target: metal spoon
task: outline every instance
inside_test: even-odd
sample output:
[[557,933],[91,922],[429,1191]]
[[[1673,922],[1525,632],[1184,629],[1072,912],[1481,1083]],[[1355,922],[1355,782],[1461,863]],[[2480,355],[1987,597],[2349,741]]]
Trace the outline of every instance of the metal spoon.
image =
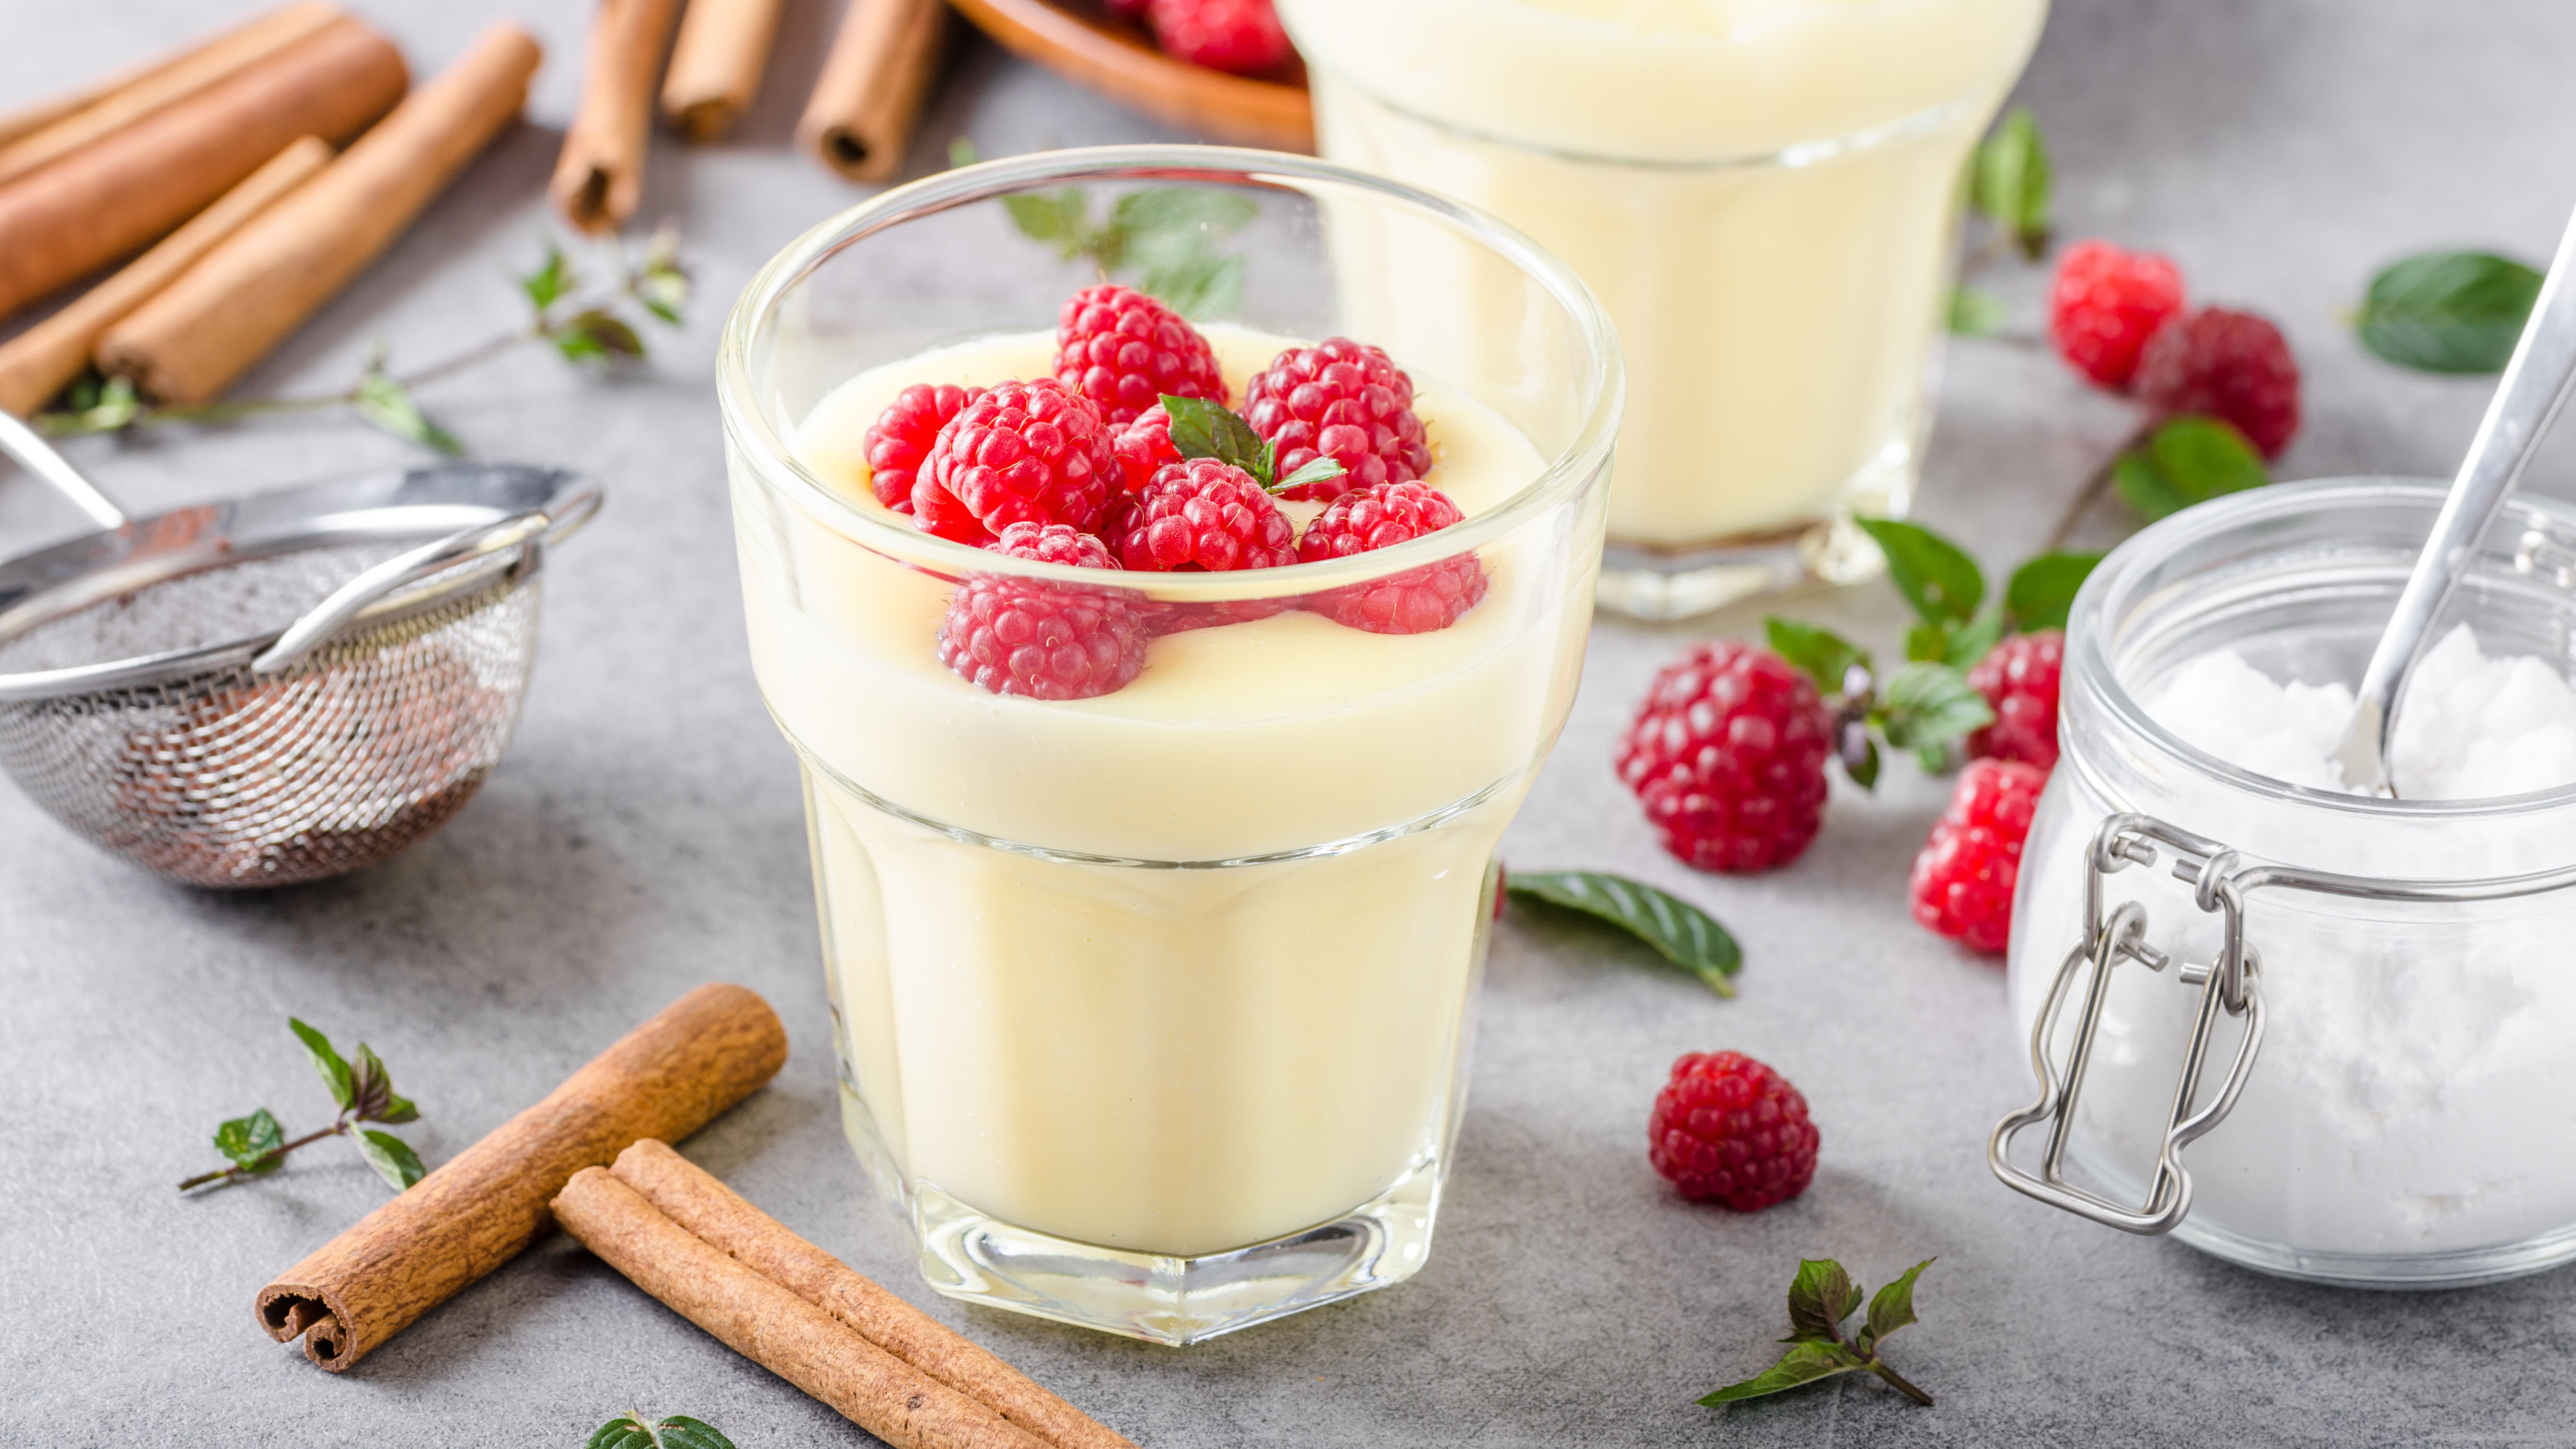
[[2365,671],[2354,714],[2335,753],[2348,786],[2387,797],[2396,795],[2387,764],[2397,711],[2407,679],[2426,648],[2432,626],[2470,565],[2476,546],[2516,484],[2532,450],[2567,401],[2576,364],[2576,221],[2572,219],[2499,386]]

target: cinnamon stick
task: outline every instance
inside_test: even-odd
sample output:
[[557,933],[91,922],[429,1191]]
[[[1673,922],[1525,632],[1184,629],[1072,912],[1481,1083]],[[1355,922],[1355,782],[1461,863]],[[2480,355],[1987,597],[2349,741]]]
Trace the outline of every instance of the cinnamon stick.
[[128,88],[153,81],[188,62],[200,52],[237,34],[238,28],[183,45],[0,114],[0,146],[9,145]]
[[228,235],[319,170],[334,154],[329,144],[310,136],[297,140],[144,255],[51,316],[0,346],[0,410],[25,416],[34,412],[80,374],[101,334],[156,293]]
[[988,1406],[1005,1419],[1059,1449],[1137,1449],[1131,1441],[1095,1421],[1004,1362],[786,1228],[659,1139],[640,1139],[619,1155],[610,1172],[687,1232],[827,1313],[875,1345],[949,1387]]
[[236,233],[100,339],[97,357],[102,369],[134,379],[144,393],[171,402],[194,402],[216,395],[354,277],[519,113],[541,56],[537,41],[513,23],[496,21],[451,66],[423,86],[308,184]]
[[570,1234],[643,1290],[731,1347],[899,1449],[1045,1449],[1045,1445],[979,1403],[898,1360],[815,1306],[682,1228],[609,1172],[595,1167],[576,1173],[552,1204],[555,1218]]
[[660,95],[661,112],[685,141],[702,144],[719,138],[754,100],[773,45],[781,10],[781,0],[688,0]]
[[576,228],[593,233],[611,232],[631,216],[641,202],[652,96],[679,7],[679,0],[598,0],[589,33],[583,89],[573,122],[567,130],[549,192],[559,210]]
[[763,999],[739,985],[713,984],[695,989],[600,1054],[536,1105],[520,1113],[268,1284],[257,1295],[256,1312],[262,1329],[281,1342],[304,1334],[306,1355],[323,1368],[343,1371],[407,1324],[523,1250],[548,1223],[548,1203],[580,1169],[607,1164],[634,1139],[684,1137],[768,1081],[784,1063],[788,1048],[782,1026]]
[[948,27],[947,5],[940,0],[852,0],[798,126],[798,142],[834,170],[855,181],[880,181],[899,172],[914,127],[933,80]]
[[310,134],[336,144],[345,141],[394,107],[409,83],[401,53],[382,34],[345,16],[266,59],[0,188],[0,315],[141,249],[199,211],[297,138]]
[[0,181],[12,179],[123,128],[263,61],[342,17],[342,12],[320,0],[296,0],[283,8],[207,40],[33,132],[0,148]]

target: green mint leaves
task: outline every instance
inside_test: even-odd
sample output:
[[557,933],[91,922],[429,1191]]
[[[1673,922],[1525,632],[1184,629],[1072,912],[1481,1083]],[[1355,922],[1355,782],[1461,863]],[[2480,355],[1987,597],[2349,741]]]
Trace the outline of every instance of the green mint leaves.
[[1735,995],[1731,979],[1741,968],[1742,956],[1738,943],[1717,921],[1688,902],[1652,886],[1625,877],[1597,872],[1506,873],[1503,884],[1510,895],[1589,915],[1628,932],[1726,998]]
[[360,418],[383,432],[449,456],[460,456],[466,451],[462,440],[426,416],[409,390],[386,370],[384,353],[380,347],[348,397],[348,405]]
[[1993,721],[1991,709],[1956,665],[1926,661],[1910,661],[1891,674],[1881,688],[1869,653],[1825,629],[1773,616],[1766,620],[1766,635],[1773,650],[1814,681],[1836,713],[1836,755],[1855,784],[1873,789],[1880,770],[1879,740],[1893,748],[1913,751],[1925,771],[1937,773],[1948,767],[1950,744]]
[[1917,1321],[1912,1304],[1913,1287],[1920,1273],[1935,1260],[1925,1260],[1882,1288],[1870,1301],[1866,1316],[1857,1333],[1847,1338],[1842,1327],[1864,1298],[1838,1261],[1803,1259],[1787,1295],[1792,1332],[1781,1341],[1790,1347],[1774,1365],[1752,1378],[1718,1389],[1697,1401],[1710,1407],[1773,1394],[1844,1373],[1870,1372],[1924,1406],[1935,1400],[1885,1365],[1878,1353],[1889,1335]]
[[2443,251],[2412,255],[2389,266],[2372,278],[2353,323],[2358,338],[2371,353],[2400,366],[2441,374],[2493,374],[2502,370],[2512,354],[2544,280],[2542,272],[2507,257],[2481,251]]
[[288,1023],[339,1109],[333,1125],[292,1141],[286,1141],[276,1117],[266,1108],[220,1124],[213,1136],[214,1146],[233,1166],[193,1176],[178,1185],[182,1192],[210,1183],[238,1181],[275,1171],[288,1152],[330,1136],[350,1136],[363,1157],[397,1192],[408,1188],[427,1174],[423,1162],[404,1141],[386,1132],[359,1129],[361,1123],[401,1124],[418,1118],[417,1105],[395,1091],[388,1067],[369,1045],[359,1044],[354,1062],[343,1056],[324,1033],[292,1017]]
[[629,259],[621,246],[616,252],[617,278],[605,289],[585,296],[585,282],[560,246],[550,244],[537,270],[516,279],[532,310],[527,336],[550,344],[566,361],[608,364],[642,360],[649,352],[642,335],[620,310],[629,303],[666,326],[680,327],[692,277],[679,259],[677,233],[665,229],[650,238],[640,259]]
[[724,1434],[700,1420],[684,1416],[671,1416],[649,1422],[640,1412],[631,1411],[603,1425],[589,1436],[583,1449],[736,1449]]
[[1170,438],[1183,459],[1212,458],[1247,472],[1266,492],[1275,493],[1338,476],[1347,470],[1329,455],[1320,456],[1283,478],[1277,478],[1275,445],[1261,438],[1240,415],[1210,400],[1163,395],[1158,400],[1171,419]]
[[2259,454],[2234,426],[2215,418],[2184,414],[2155,427],[2144,442],[2120,456],[2113,464],[2112,483],[2125,503],[2150,523],[2215,497],[2266,485],[2271,480]]
[[[1027,238],[1051,246],[1062,261],[1089,258],[1105,278],[1124,275],[1139,289],[1192,320],[1224,314],[1239,307],[1245,270],[1243,257],[1218,250],[1217,241],[1240,230],[1259,214],[1258,204],[1236,192],[1214,187],[1146,187],[1117,196],[1104,218],[1096,219],[1090,195],[1081,188],[1008,194],[1000,199],[1014,226]],[[950,144],[951,165],[969,165],[977,159],[973,145],[962,138]]]
[[1971,156],[1967,196],[1971,208],[1991,221],[2031,262],[2041,259],[2050,242],[2053,181],[2050,158],[2033,112],[2025,105],[2015,105]]

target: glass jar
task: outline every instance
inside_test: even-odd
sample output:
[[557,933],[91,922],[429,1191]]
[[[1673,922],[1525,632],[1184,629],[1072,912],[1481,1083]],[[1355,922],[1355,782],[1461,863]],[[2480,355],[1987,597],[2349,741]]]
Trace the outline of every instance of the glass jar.
[[[1616,342],[1579,280],[1516,233],[1453,203],[1306,158],[1196,146],[1056,151],[951,171],[877,197],[793,242],[749,286],[725,328],[719,378],[752,656],[763,695],[801,761],[849,1139],[917,1238],[927,1280],[949,1295],[1166,1343],[1186,1343],[1409,1277],[1425,1262],[1462,1098],[1470,1013],[1494,903],[1493,850],[1567,716],[1589,620],[1621,385]],[[1215,247],[1243,268],[1240,301],[1207,328],[1235,394],[1285,344],[1341,334],[1382,345],[1412,376],[1437,462],[1426,482],[1449,489],[1469,516],[1444,531],[1352,558],[1227,573],[1102,572],[997,555],[920,531],[870,497],[859,432],[905,382],[978,384],[1052,374],[1057,309],[1099,272],[1015,231],[1010,202],[1079,194],[1096,218],[1146,192],[1138,213],[1250,219]],[[1153,633],[1141,675],[1092,699],[1048,700],[986,692],[935,657],[943,621],[968,588],[1068,599]],[[1361,235],[1502,277],[1475,348],[1370,311],[1335,285],[1331,248]],[[1336,603],[1464,572],[1483,596],[1447,627],[1376,633]]]
[[[1322,155],[1488,208],[1567,260],[1603,300],[1626,349],[1631,391],[1610,506],[1603,606],[1649,618],[1682,617],[1814,576],[1845,583],[1882,567],[1851,513],[1902,517],[1919,473],[1931,362],[1948,299],[1962,163],[2033,52],[2046,0],[1843,0],[1751,6],[1588,0],[1279,0],[1280,15],[1308,62]],[[1406,306],[1474,320],[1482,276],[1393,250],[1347,257]]]
[[[2146,529],[2113,552],[2085,585],[2069,623],[2060,725],[2062,752],[2024,847],[2010,952],[2010,1000],[2041,1075],[2041,1098],[1998,1128],[1990,1156],[2008,1184],[2114,1227],[2173,1235],[2219,1257],[2287,1277],[2369,1287],[2451,1287],[2521,1275],[2576,1258],[2576,862],[2576,788],[2473,801],[2379,799],[2313,790],[2257,776],[2191,747],[2142,706],[2190,659],[2226,647],[2277,681],[2356,680],[2446,493],[2438,483],[2362,478],[2269,487],[2200,505]],[[2576,509],[2523,497],[2508,504],[2439,627],[2467,621],[2490,656],[2535,655],[2566,671],[2576,651]],[[2020,1128],[2047,1129],[2047,1148],[2012,1150]]]

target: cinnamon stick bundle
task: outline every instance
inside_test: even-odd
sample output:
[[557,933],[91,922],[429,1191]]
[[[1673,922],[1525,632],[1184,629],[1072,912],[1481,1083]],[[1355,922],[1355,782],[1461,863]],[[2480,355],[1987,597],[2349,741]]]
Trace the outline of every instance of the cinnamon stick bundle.
[[598,0],[589,34],[583,89],[573,122],[567,130],[549,192],[559,210],[577,228],[594,234],[612,231],[634,214],[641,201],[652,99],[679,6],[679,0]]
[[719,138],[754,99],[776,36],[782,0],[688,0],[660,94],[661,112],[685,141],[702,144]]
[[304,1334],[306,1355],[323,1368],[342,1371],[421,1315],[517,1254],[547,1225],[549,1202],[581,1168],[603,1166],[639,1137],[674,1138],[691,1133],[775,1076],[788,1054],[783,1027],[763,999],[739,985],[711,984],[692,991],[600,1054],[545,1098],[377,1209],[263,1288],[255,1301],[260,1327],[282,1343]]
[[0,410],[27,416],[58,393],[88,365],[97,338],[251,218],[320,170],[334,154],[329,144],[310,136],[298,139],[144,255],[51,316],[0,346]]
[[1136,1449],[1133,1444],[989,1353],[777,1222],[662,1141],[640,1139],[618,1156],[610,1173],[689,1234],[820,1309],[874,1345],[940,1383],[987,1406],[1005,1420],[1058,1449]]
[[891,178],[900,169],[914,127],[935,75],[948,27],[948,9],[942,0],[852,0],[798,126],[798,143],[852,181],[877,181]]
[[12,179],[199,92],[274,55],[342,17],[342,12],[320,0],[296,0],[283,8],[207,40],[100,95],[62,117],[0,147],[0,181]]
[[495,22],[449,68],[424,85],[308,184],[226,240],[157,296],[107,332],[98,347],[101,368],[133,379],[149,395],[172,402],[197,402],[218,393],[353,278],[519,113],[542,54],[534,37],[510,22]]
[[403,59],[388,38],[355,20],[343,16],[268,58],[0,188],[0,316],[147,245],[205,207],[294,140],[307,134],[340,144],[395,107],[409,83]]

